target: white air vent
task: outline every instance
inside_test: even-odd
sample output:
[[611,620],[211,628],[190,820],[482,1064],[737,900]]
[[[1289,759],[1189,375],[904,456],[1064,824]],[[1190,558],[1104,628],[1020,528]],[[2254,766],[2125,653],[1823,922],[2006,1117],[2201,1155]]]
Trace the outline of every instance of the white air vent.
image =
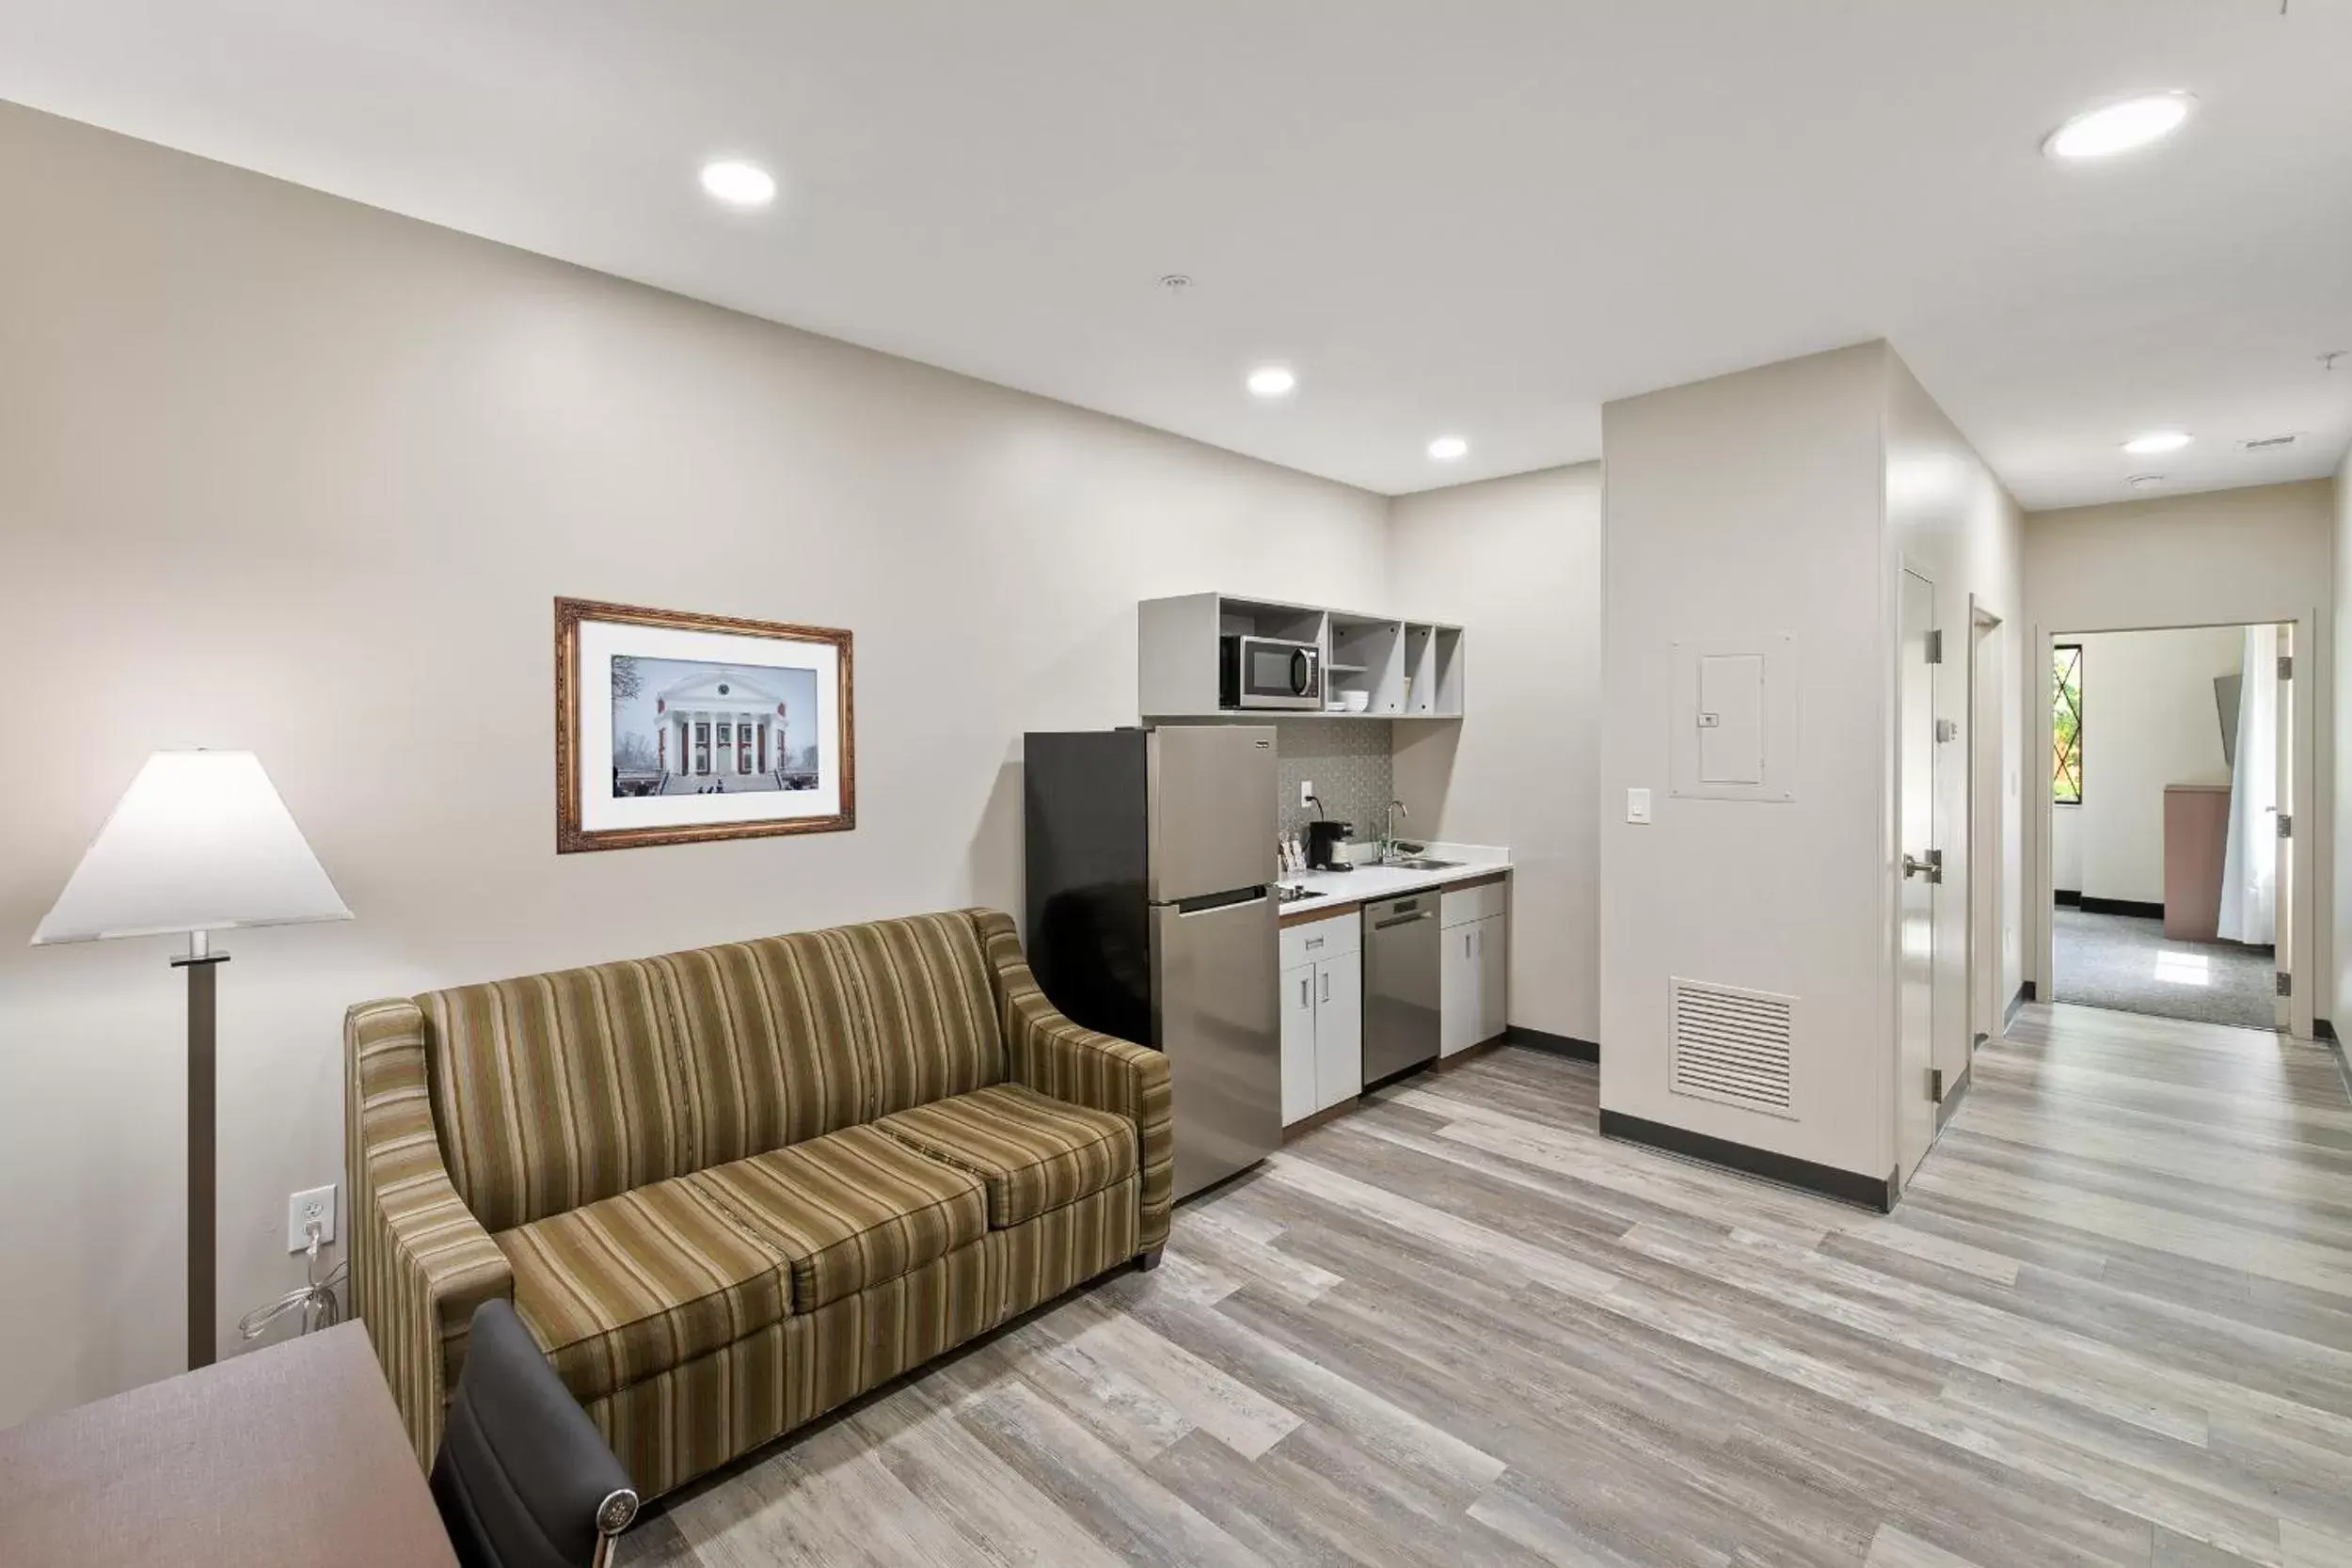
[[1793,997],[1679,978],[1672,979],[1669,1087],[1673,1092],[1792,1118]]
[[2242,451],[2254,452],[2284,449],[2296,445],[2299,438],[2299,433],[2290,433],[2267,437],[2242,440],[2238,445]]

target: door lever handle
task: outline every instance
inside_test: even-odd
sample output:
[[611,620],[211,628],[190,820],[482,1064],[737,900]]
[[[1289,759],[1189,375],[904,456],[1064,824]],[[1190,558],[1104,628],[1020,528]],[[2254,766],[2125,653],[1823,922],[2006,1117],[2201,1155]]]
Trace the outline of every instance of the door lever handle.
[[1930,849],[1925,860],[1915,859],[1906,852],[1903,858],[1903,874],[1906,879],[1915,876],[1922,876],[1931,884],[1940,884],[1943,879],[1943,852],[1939,849]]

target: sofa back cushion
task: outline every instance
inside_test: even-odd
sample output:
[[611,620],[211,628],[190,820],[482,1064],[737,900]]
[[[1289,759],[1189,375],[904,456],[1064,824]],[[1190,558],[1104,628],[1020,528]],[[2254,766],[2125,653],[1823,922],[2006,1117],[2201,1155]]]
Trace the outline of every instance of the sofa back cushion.
[[416,998],[425,1017],[433,1111],[453,1185],[485,1229],[497,1232],[692,1170],[691,1150],[681,1136],[675,1068],[676,1042],[666,989],[649,963],[634,960],[446,990]]
[[745,1159],[892,1113],[1003,1081],[1006,1051],[974,915],[961,911],[785,936],[439,991],[416,999],[426,1016],[434,1111],[454,1187],[486,1229],[501,1231],[659,1180]]
[[675,990],[681,1037],[681,1108],[699,1168],[708,1168],[757,1155],[920,1103],[1002,1081],[1005,1053],[976,926],[968,913],[943,913],[847,927],[670,955],[653,961]]
[[855,953],[867,1001],[877,1069],[877,1100],[866,1119],[994,1085],[1007,1075],[1006,1052],[989,970],[973,911],[954,911],[846,927],[840,932]]
[[709,1168],[775,1149],[865,1119],[874,1098],[871,1054],[853,955],[839,930],[825,930],[681,952],[653,959],[675,1001],[683,1047],[678,1062],[681,1115],[699,1168]]

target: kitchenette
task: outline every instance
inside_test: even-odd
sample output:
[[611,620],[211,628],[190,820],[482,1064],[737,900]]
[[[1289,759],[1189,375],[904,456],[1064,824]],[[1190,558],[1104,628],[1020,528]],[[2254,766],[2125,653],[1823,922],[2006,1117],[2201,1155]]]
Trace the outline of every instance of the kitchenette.
[[1375,1087],[1499,1038],[1508,1024],[1510,863],[1503,847],[1414,840],[1392,778],[1395,726],[1459,723],[1465,712],[1467,636],[1459,626],[1202,593],[1139,605],[1139,725],[1106,731],[1028,734],[1024,754],[1028,957],[1040,984],[1059,1009],[1080,1024],[1155,1048],[1168,1055],[1176,1131],[1176,1196],[1221,1183]]
[[1509,863],[1506,849],[1486,846],[1427,845],[1355,863],[1349,870],[1309,870],[1279,883],[1279,978],[1280,989],[1281,1121],[1292,1130],[1354,1102],[1364,1089],[1497,1038],[1507,1027]]

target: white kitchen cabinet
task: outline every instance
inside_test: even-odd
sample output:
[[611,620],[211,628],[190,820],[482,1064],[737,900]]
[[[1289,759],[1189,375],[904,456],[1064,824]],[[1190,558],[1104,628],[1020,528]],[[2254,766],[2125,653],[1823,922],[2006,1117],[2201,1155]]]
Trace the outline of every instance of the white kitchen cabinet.
[[1440,1054],[1453,1055],[1477,1043],[1481,1016],[1481,967],[1477,948],[1481,922],[1471,920],[1441,930],[1440,991]]
[[1315,965],[1316,990],[1315,1053],[1316,1110],[1324,1109],[1359,1097],[1363,1081],[1361,953],[1358,950],[1327,959]]
[[1504,908],[1504,884],[1498,882],[1445,894],[1440,968],[1440,1054],[1451,1055],[1502,1035],[1507,1026],[1508,966],[1508,917]]
[[1284,928],[1280,935],[1282,1121],[1286,1126],[1360,1095],[1362,1080],[1362,1014],[1360,919],[1352,913]]
[[1477,922],[1479,966],[1479,1002],[1477,1041],[1481,1042],[1500,1037],[1507,1030],[1508,975],[1508,936],[1507,914],[1498,913]]
[[1317,1101],[1316,1013],[1317,964],[1308,963],[1283,969],[1280,973],[1281,1001],[1280,1028],[1281,1081],[1281,1120],[1286,1126],[1310,1117],[1319,1108]]

